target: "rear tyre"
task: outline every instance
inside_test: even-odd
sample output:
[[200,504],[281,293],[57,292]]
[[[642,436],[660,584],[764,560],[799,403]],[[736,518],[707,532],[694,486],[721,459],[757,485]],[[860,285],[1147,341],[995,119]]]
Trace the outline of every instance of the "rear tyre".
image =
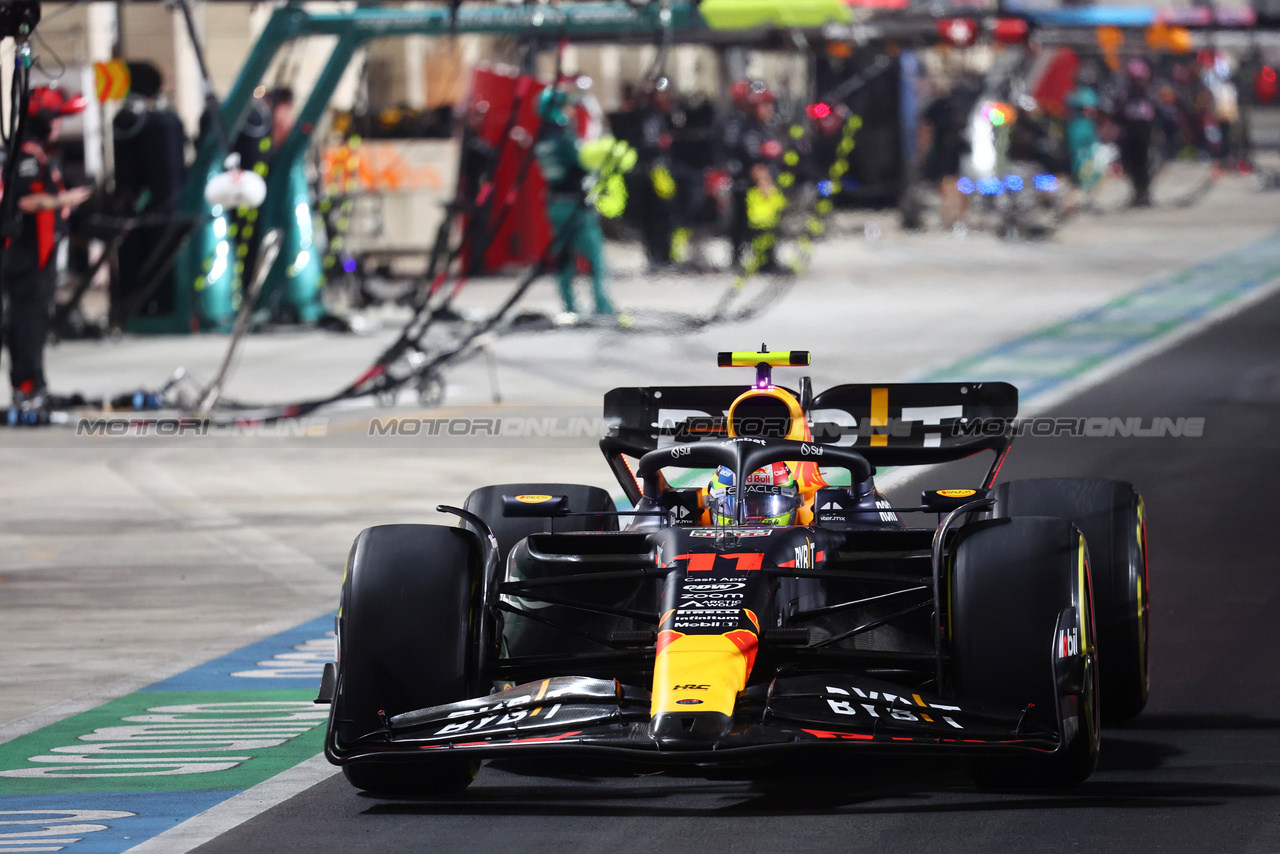
[[[1092,640],[1092,602],[1082,536],[1071,523],[1061,518],[1023,517],[974,523],[962,529],[955,546],[951,588],[951,661],[953,685],[957,698],[995,703],[1014,709],[1025,709],[1021,731],[1058,732],[1060,694],[1054,661],[1059,616],[1067,609],[1076,608],[1081,649],[1087,651]],[[1067,725],[1061,735],[1065,742],[1055,753],[1042,756],[990,759],[973,763],[972,772],[979,783],[996,785],[1066,785],[1084,780],[1096,766],[1099,746],[1097,669],[1086,655],[1079,692],[1062,698]]]
[[1145,512],[1142,498],[1128,482],[1093,478],[1054,478],[1016,481],[1001,484],[995,491],[997,516],[1057,516],[1072,521],[1087,540],[1097,608],[1099,675],[1106,724],[1133,719],[1143,710],[1149,696],[1149,608]]
[[[382,730],[382,717],[478,696],[479,682],[476,665],[479,584],[482,571],[482,546],[474,533],[456,528],[424,525],[390,525],[366,529],[356,539],[348,560],[338,624],[338,681],[330,716],[328,744],[349,750],[359,738]],[[453,793],[462,790],[474,779],[479,764],[470,760],[404,761],[397,757],[355,759],[343,765],[344,776],[357,788],[388,795]]]
[[463,508],[480,517],[488,524],[499,544],[499,567],[505,566],[507,556],[516,544],[532,534],[548,532],[601,532],[618,530],[617,515],[599,516],[574,516],[554,520],[538,518],[510,518],[503,516],[502,496],[529,494],[566,495],[572,512],[616,512],[616,507],[608,492],[598,487],[570,484],[519,483],[487,486],[474,490],[467,498]]

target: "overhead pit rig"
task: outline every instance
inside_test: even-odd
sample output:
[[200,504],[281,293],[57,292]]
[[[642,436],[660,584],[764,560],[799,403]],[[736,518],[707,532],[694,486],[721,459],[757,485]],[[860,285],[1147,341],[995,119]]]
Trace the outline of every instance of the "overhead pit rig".
[[[265,278],[260,300],[263,305],[288,304],[296,318],[310,322],[319,316],[322,273],[311,230],[311,199],[295,176],[340,80],[359,49],[371,40],[395,37],[470,34],[512,35],[551,46],[560,41],[627,44],[694,43],[767,49],[801,45],[813,48],[832,42],[920,47],[951,40],[957,20],[972,29],[973,37],[1005,43],[1026,41],[1031,31],[1065,43],[1101,25],[1140,30],[1162,20],[1150,10],[1089,9],[999,14],[971,9],[869,8],[839,0],[727,0],[628,2],[619,0],[510,6],[454,4],[412,9],[359,8],[340,12],[312,12],[300,3],[276,8],[219,110],[223,125],[234,139],[275,57],[286,44],[310,36],[329,36],[337,39],[286,140],[275,153],[264,204],[254,216],[258,234],[281,229],[282,247]],[[164,286],[173,288],[172,314],[134,317],[127,329],[137,332],[227,331],[233,323],[239,283],[233,264],[218,263],[228,250],[226,211],[218,211],[205,202],[205,187],[223,168],[224,151],[216,134],[204,138],[182,196],[182,220],[196,223],[190,238],[176,225],[167,250],[175,263],[156,258],[144,293]],[[1247,25],[1247,21],[1219,17],[1175,22],[1207,30]]]
[[[744,29],[731,28],[733,19],[746,21],[752,39],[778,38],[779,29],[799,27],[817,33],[824,26],[849,23],[853,16],[841,0],[819,0],[803,3],[705,0],[701,8],[710,12],[714,27],[692,2],[592,2],[521,6],[471,6],[406,9],[359,8],[348,12],[313,12],[294,4],[276,9],[220,108],[222,123],[234,138],[249,110],[252,98],[280,49],[291,41],[310,36],[336,36],[336,41],[286,140],[277,150],[267,182],[267,197],[256,217],[256,230],[263,234],[279,227],[283,233],[282,247],[266,277],[260,299],[264,306],[286,301],[301,320],[313,320],[319,315],[320,265],[309,236],[311,205],[291,178],[307,150],[336,87],[360,47],[374,39],[417,35],[438,37],[465,34],[511,35],[552,45],[561,40],[645,45],[660,41],[743,43]],[[182,214],[201,223],[178,251],[171,284],[174,289],[173,313],[169,316],[136,318],[128,328],[140,332],[179,332],[229,329],[234,315],[238,285],[232,264],[217,262],[227,253],[226,213],[206,204],[204,190],[209,180],[223,170],[220,141],[211,134],[203,141],[183,195]]]

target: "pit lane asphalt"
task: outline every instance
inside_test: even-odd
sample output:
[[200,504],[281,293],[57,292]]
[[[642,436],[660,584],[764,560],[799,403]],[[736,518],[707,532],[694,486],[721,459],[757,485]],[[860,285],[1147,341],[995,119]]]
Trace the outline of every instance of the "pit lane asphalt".
[[[846,763],[827,778],[766,784],[657,776],[609,778],[564,769],[554,777],[536,776],[532,768],[485,768],[469,791],[454,799],[389,801],[358,794],[341,776],[330,778],[199,848],[199,852],[326,851],[704,852],[853,851],[1194,851],[1273,852],[1280,849],[1280,672],[1275,657],[1280,588],[1274,545],[1275,501],[1280,494],[1280,298],[1276,295],[1046,413],[1073,417],[1204,417],[1203,438],[1019,439],[1001,478],[1084,475],[1131,479],[1145,495],[1150,520],[1152,699],[1139,720],[1104,730],[1101,768],[1086,783],[1070,789],[1030,792],[978,791],[955,769],[931,766],[906,770]],[[899,489],[894,499],[905,503],[921,487],[965,486],[973,479],[971,462]]]

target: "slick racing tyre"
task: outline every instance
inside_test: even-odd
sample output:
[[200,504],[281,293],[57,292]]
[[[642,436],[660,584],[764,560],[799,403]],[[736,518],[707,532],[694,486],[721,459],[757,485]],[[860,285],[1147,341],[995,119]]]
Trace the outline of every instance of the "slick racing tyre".
[[1055,478],[1006,482],[995,489],[996,516],[1056,516],[1070,520],[1082,531],[1088,545],[1097,606],[1099,672],[1104,722],[1110,724],[1137,717],[1147,702],[1149,687],[1148,613],[1149,607],[1145,516],[1142,498],[1128,482],[1093,478]]
[[[950,603],[951,677],[958,700],[988,702],[1025,711],[1019,732],[1058,732],[1063,742],[1055,753],[1038,756],[976,760],[971,769],[976,780],[983,785],[1052,786],[1076,783],[1088,777],[1097,764],[1099,747],[1098,674],[1092,654],[1092,602],[1084,542],[1078,530],[1063,518],[1023,517],[976,522],[961,529],[953,555]],[[1079,683],[1059,687],[1059,619],[1071,619],[1071,632],[1079,641],[1071,656]]]
[[475,490],[468,496],[463,508],[480,517],[488,524],[499,544],[499,566],[505,566],[507,556],[517,543],[532,534],[551,531],[553,523],[556,533],[582,531],[618,531],[617,516],[574,516],[554,520],[538,518],[509,518],[503,516],[503,495],[543,494],[567,496],[570,509],[575,512],[602,511],[612,513],[616,510],[615,504],[607,491],[598,487],[569,484],[521,483],[486,486]]
[[[478,594],[483,562],[480,541],[473,533],[456,528],[424,525],[388,525],[366,529],[356,539],[348,560],[338,621],[338,681],[331,712],[328,743],[342,750],[358,749],[356,740],[383,729],[382,717],[478,696],[479,680],[475,668],[477,645]],[[397,761],[397,757],[353,759],[342,766],[350,784],[381,795],[442,794],[463,790],[474,778],[479,764],[470,760]]]

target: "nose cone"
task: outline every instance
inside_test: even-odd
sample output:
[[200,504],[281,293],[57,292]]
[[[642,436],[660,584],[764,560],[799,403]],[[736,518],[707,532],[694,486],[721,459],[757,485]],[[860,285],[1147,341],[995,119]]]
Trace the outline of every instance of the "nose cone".
[[[730,732],[738,693],[744,688],[757,642],[756,634],[744,631],[737,631],[722,635],[681,636],[662,644],[655,663],[649,734],[662,748],[708,748]],[[734,636],[743,635],[736,644]]]
[[729,733],[732,726],[732,716],[720,712],[704,711],[684,712],[660,712],[650,719],[649,734],[661,747],[674,749],[709,748]]

